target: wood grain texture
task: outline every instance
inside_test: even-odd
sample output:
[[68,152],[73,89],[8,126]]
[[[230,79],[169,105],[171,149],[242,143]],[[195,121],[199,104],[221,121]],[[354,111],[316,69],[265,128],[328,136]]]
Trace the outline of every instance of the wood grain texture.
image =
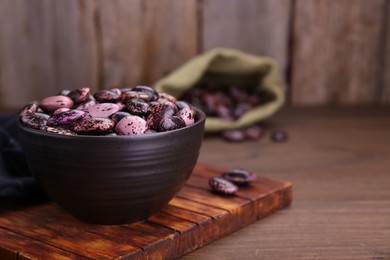
[[[2,246],[0,246],[0,256],[4,259],[69,259],[88,259],[88,258],[69,252],[62,250],[50,245],[48,245],[39,241],[32,241],[24,236],[7,230],[0,227],[1,242]],[[19,248],[24,248],[23,252],[18,252]]]
[[[43,86],[52,86],[55,81],[51,72],[52,63],[50,59],[50,41],[49,37],[44,37],[51,28],[51,24],[47,23],[49,12],[47,5],[43,1],[39,1],[35,4],[31,5],[30,1],[19,0],[15,1],[10,0],[0,1],[0,62],[0,91],[1,107],[20,106],[32,99],[37,99],[43,94],[42,91]],[[46,76],[42,75],[46,72]]]
[[152,84],[199,53],[217,47],[235,48],[252,54],[269,56],[276,59],[286,86],[287,99],[290,105],[390,104],[390,21],[390,5],[387,0],[306,1],[302,0],[193,0],[181,1],[159,0],[119,0],[115,1],[101,0],[84,1],[80,0],[59,1],[39,0],[2,0],[0,4],[0,110],[17,110],[27,102],[54,94],[60,90],[88,86],[93,89]]
[[209,190],[208,183],[209,178],[223,170],[215,168],[197,165],[189,182],[166,207],[147,220],[127,225],[102,226],[84,223],[75,219],[52,203],[44,203],[33,205],[24,205],[0,203],[0,233],[3,237],[0,241],[0,259],[14,259],[21,255],[28,259],[85,259],[174,259],[212,242],[254,222],[290,204],[292,199],[291,192],[291,183],[267,179],[260,177],[253,187],[244,188],[235,196],[228,196],[216,195]]
[[128,86],[151,84],[177,67],[197,53],[197,39],[198,35],[197,18],[197,9],[196,0],[185,1],[153,0],[143,1],[139,0],[131,1],[124,0],[118,1],[112,1],[100,0],[100,24],[102,41],[103,87]]
[[98,62],[99,56],[98,49],[97,34],[95,25],[96,13],[96,6],[95,1],[88,1],[73,0],[69,1],[62,1],[50,2],[51,6],[51,17],[53,26],[52,37],[53,51],[52,55],[55,78],[54,86],[58,89],[73,89],[85,86],[89,86],[95,91],[98,87]]
[[97,51],[93,18],[94,14],[94,2],[73,0],[69,1],[54,1],[39,0],[35,1],[21,0],[14,1],[10,0],[5,0],[0,2],[0,95],[1,107],[12,108],[19,108],[30,101],[54,94],[62,89],[75,88],[88,85],[94,88],[97,83],[96,59]]
[[291,1],[287,0],[247,0],[243,1],[237,0],[204,0],[202,8],[202,29],[201,42],[203,50],[208,50],[217,47],[225,47],[238,49],[247,52],[258,55],[265,55],[275,58],[277,62],[283,77],[287,68],[287,58]]
[[383,77],[381,96],[381,103],[384,104],[390,104],[390,5],[389,1],[386,1],[386,8],[383,10],[385,14],[385,21],[386,23],[384,28],[383,29],[383,53],[384,51],[383,60],[383,66],[382,79]]
[[381,82],[381,58],[383,54],[382,35],[385,18],[384,12],[385,0],[376,0],[370,1],[360,0],[330,1],[324,0],[314,1],[296,0],[293,35],[292,64],[292,103],[305,105],[318,104],[345,104],[362,103],[371,104],[380,102]]
[[[219,138],[207,138],[203,144],[200,158],[200,162],[217,164],[226,168],[244,168],[272,178],[291,180],[294,186],[294,200],[290,208],[266,218],[181,258],[185,260],[218,259],[374,259],[390,259],[390,134],[390,107],[366,107],[312,108],[289,108],[282,111],[267,121],[264,137],[257,142],[228,143]],[[285,130],[289,136],[288,142],[275,143],[270,140],[270,132],[278,129]]]

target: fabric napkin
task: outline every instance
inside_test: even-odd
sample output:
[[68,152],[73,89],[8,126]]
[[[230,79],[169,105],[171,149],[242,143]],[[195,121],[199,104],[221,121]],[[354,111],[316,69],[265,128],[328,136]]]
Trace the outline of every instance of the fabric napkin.
[[12,199],[32,200],[45,197],[45,194],[29,171],[27,164],[25,160],[22,148],[19,141],[16,122],[17,118],[16,112],[11,114],[0,114],[0,201]]

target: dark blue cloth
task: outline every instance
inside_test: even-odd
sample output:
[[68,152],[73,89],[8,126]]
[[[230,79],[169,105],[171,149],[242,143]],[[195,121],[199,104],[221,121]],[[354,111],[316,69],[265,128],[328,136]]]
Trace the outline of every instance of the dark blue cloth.
[[33,200],[45,197],[44,193],[30,172],[26,163],[22,148],[19,141],[16,122],[17,118],[17,113],[11,113],[9,114],[0,114],[0,201],[12,199]]

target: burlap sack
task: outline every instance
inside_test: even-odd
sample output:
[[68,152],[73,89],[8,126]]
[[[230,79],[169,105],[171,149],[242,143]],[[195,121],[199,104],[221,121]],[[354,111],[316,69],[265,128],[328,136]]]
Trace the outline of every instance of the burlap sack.
[[195,85],[207,82],[217,83],[222,85],[233,84],[243,87],[253,87],[256,93],[262,97],[263,103],[247,112],[237,120],[233,122],[214,117],[207,117],[205,128],[206,132],[216,132],[228,129],[237,129],[248,126],[261,121],[273,115],[284,103],[284,95],[280,78],[275,61],[271,58],[252,55],[235,50],[222,48],[217,48],[200,55],[192,59],[165,77],[159,80],[154,86],[157,91],[169,93],[179,99],[187,90]]

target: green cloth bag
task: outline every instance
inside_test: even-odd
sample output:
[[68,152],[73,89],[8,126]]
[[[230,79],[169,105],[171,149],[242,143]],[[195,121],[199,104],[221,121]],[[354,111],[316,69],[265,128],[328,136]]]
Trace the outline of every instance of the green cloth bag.
[[216,48],[193,58],[171,73],[155,83],[154,88],[159,92],[165,92],[179,98],[190,88],[198,84],[209,82],[215,83],[223,85],[232,84],[242,87],[251,87],[262,97],[262,104],[247,112],[235,121],[229,121],[215,117],[206,117],[205,132],[217,132],[230,129],[237,129],[252,125],[269,117],[275,113],[283,104],[285,99],[282,87],[282,82],[279,75],[275,61],[271,58],[252,55],[237,50],[222,48]]

